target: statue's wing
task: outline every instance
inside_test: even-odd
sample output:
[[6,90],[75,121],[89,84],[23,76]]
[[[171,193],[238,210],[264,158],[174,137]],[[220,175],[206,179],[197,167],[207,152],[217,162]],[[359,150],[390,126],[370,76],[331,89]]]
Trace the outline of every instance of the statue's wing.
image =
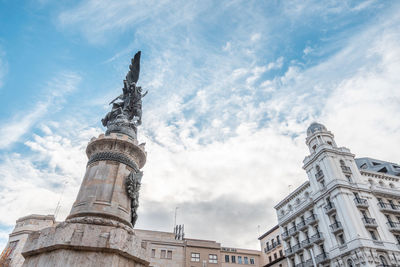
[[138,51],[135,55],[133,59],[131,60],[131,64],[129,67],[130,70],[129,71],[126,77],[126,79],[130,85],[133,82],[137,83],[138,79],[139,79],[140,65],[140,61],[141,51]]

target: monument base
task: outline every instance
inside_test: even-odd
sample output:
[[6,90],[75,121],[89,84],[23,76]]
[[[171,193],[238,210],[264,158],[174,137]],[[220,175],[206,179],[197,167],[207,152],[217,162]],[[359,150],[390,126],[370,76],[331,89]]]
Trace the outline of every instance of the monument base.
[[95,225],[91,224],[63,222],[54,227],[50,227],[34,233],[30,234],[27,241],[22,254],[25,258],[23,266],[28,267],[39,266],[43,267],[58,266],[108,266],[147,267],[149,264],[146,254],[145,244],[137,237],[132,229],[126,229],[119,227],[104,225]]

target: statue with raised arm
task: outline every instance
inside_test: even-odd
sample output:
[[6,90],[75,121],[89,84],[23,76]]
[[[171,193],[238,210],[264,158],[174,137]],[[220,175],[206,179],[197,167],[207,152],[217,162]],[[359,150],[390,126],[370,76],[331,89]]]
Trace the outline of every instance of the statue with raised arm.
[[139,78],[140,68],[140,57],[141,53],[139,50],[135,55],[130,64],[128,72],[124,81],[123,93],[110,102],[112,105],[112,109],[102,120],[103,126],[107,127],[106,135],[112,132],[122,133],[136,139],[137,126],[141,125],[142,121],[142,99],[147,93],[147,91],[142,94],[142,88],[136,85]]

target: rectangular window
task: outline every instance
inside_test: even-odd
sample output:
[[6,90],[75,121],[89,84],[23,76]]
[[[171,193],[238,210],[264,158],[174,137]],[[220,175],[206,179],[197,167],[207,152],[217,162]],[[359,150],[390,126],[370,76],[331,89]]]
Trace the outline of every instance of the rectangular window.
[[283,257],[283,251],[281,249],[279,252],[280,257]]
[[254,258],[250,258],[250,264],[253,265],[255,264],[255,259]]
[[229,263],[229,255],[225,255],[225,262]]
[[236,263],[236,256],[231,256],[231,261],[232,263]]
[[168,259],[172,259],[172,252],[173,251],[169,250],[167,252],[167,257]]
[[277,258],[277,253],[274,253],[274,260],[278,259]]
[[269,262],[272,262],[272,258],[273,257],[269,256]]
[[156,251],[157,250],[153,249],[151,251],[151,257],[154,258],[155,256]]
[[248,257],[245,256],[244,259],[244,264],[249,264]]
[[376,235],[374,231],[369,231],[370,234],[372,239],[374,240],[378,240],[377,239]]
[[166,258],[166,250],[161,250],[161,257],[162,259]]
[[216,254],[209,254],[209,263],[218,263],[217,256]]
[[191,261],[194,262],[199,262],[200,260],[200,253],[191,253]]
[[238,256],[238,264],[242,264],[242,256]]

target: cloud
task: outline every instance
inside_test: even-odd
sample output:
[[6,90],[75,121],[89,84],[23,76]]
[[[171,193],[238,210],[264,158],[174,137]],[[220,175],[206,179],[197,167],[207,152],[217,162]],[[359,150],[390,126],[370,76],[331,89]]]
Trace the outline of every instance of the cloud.
[[[361,156],[375,156],[393,161],[400,156],[392,147],[399,142],[399,124],[393,119],[400,115],[398,101],[399,45],[397,8],[361,26],[357,30],[340,28],[341,32],[322,44],[309,43],[318,59],[309,63],[300,61],[306,52],[303,38],[297,57],[280,51],[293,49],[291,45],[284,46],[285,42],[299,41],[289,38],[310,21],[305,19],[311,12],[314,19],[319,16],[321,22],[329,21],[336,28],[343,17],[360,11],[352,11],[353,6],[331,2],[314,2],[310,9],[302,1],[292,1],[279,6],[277,15],[267,14],[255,4],[251,4],[245,9],[236,2],[224,2],[210,10],[208,1],[192,5],[162,1],[152,7],[152,2],[125,2],[87,1],[61,13],[58,18],[63,29],[76,30],[93,44],[110,40],[112,36],[131,30],[135,34],[132,42],[104,63],[124,64],[120,55],[131,51],[132,47],[146,44],[148,58],[144,57],[140,83],[150,91],[143,101],[144,122],[139,131],[139,141],[145,141],[148,155],[140,198],[138,227],[171,231],[175,206],[179,206],[178,223],[184,223],[188,237],[213,239],[227,245],[258,248],[256,227],[261,224],[263,231],[274,225],[276,220],[272,206],[289,193],[289,186],[295,188],[307,179],[301,167],[303,158],[308,154],[304,141],[306,128],[314,120],[320,121],[336,134],[337,144],[347,146]],[[0,212],[11,216],[2,219],[4,224],[12,225],[16,219],[29,213],[52,213],[62,190],[62,182],[68,178],[59,219],[67,215],[79,188],[86,162],[84,149],[89,137],[99,135],[100,129],[88,126],[86,121],[75,123],[73,115],[65,114],[63,123],[41,121],[50,104],[45,101],[41,110],[38,106],[30,112],[31,119],[24,122],[16,140],[5,141],[4,148],[16,141],[33,126],[33,122],[40,124],[41,132],[29,135],[23,146],[29,153],[4,155],[0,167],[0,173],[4,173],[0,190]],[[228,14],[224,19],[235,18],[235,26],[226,31],[217,23],[222,13]],[[211,25],[219,37],[214,40],[204,24]],[[66,91],[74,90],[77,79],[73,78]],[[20,126],[16,121],[23,119],[21,115],[8,122]],[[207,21],[199,24],[205,9]],[[12,128],[0,134],[6,139]],[[51,95],[53,101],[64,95]],[[49,83],[60,86],[65,83]],[[338,16],[330,20],[333,13]]]
[[39,101],[32,110],[25,110],[14,115],[11,119],[2,122],[3,127],[0,130],[0,148],[3,149],[8,147],[15,143],[41,118],[47,114],[51,106],[53,112],[60,108],[58,104],[62,104],[64,95],[67,94],[76,89],[76,86],[80,79],[80,78],[77,74],[68,72],[60,74],[45,84],[45,93],[46,97],[44,101]]

